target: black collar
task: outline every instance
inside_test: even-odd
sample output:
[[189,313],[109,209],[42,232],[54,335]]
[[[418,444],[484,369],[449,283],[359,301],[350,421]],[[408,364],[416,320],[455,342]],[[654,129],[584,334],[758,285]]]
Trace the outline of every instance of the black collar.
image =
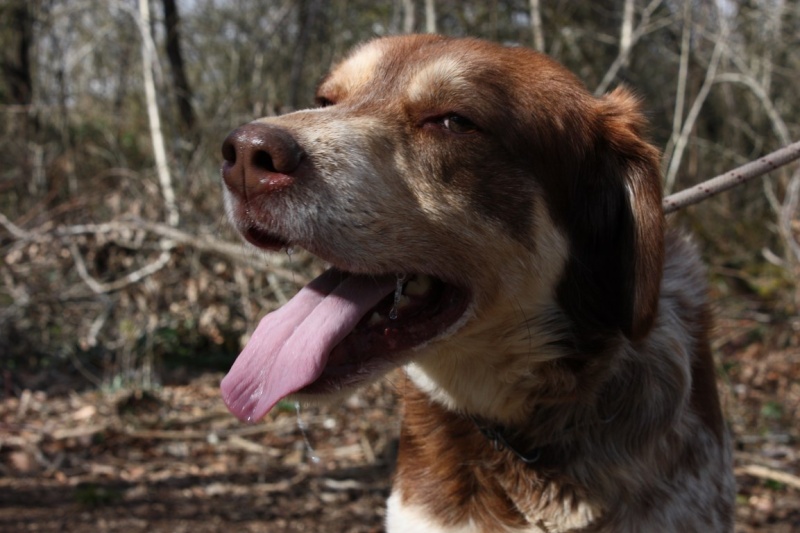
[[[494,449],[498,451],[506,449],[527,465],[535,465],[542,467],[557,466],[569,461],[578,452],[574,443],[570,444],[568,440],[555,441],[536,447],[523,447],[513,444],[513,440],[509,435],[514,435],[501,425],[488,423],[477,416],[467,415],[481,433],[491,442]],[[595,424],[599,426],[606,425],[615,420],[622,410],[621,406],[608,417],[600,418]],[[575,426],[566,432],[571,433]]]
[[469,417],[483,435],[491,442],[493,447],[497,452],[506,449],[527,465],[533,465],[539,463],[542,457],[544,447],[533,448],[524,452],[511,444],[506,436],[506,428],[497,425],[491,426],[483,423],[475,417],[470,415]]

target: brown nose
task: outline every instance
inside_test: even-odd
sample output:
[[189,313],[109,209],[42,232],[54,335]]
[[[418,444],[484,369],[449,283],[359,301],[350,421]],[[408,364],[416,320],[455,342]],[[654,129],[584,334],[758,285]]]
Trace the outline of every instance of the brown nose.
[[260,195],[272,193],[290,186],[295,179],[292,173],[297,169],[305,154],[289,132],[275,125],[260,123],[251,123],[240,127],[231,132],[222,144],[222,155],[224,159],[222,167],[223,180],[229,189],[243,198],[252,198]]

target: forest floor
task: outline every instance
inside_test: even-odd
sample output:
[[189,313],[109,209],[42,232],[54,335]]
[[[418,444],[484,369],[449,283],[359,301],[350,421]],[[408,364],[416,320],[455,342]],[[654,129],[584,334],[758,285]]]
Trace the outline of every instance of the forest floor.
[[[402,380],[396,373],[335,407],[304,410],[299,416],[291,404],[281,404],[259,425],[243,425],[227,412],[219,396],[219,374],[165,376],[164,385],[150,391],[78,389],[69,376],[50,371],[27,375],[6,373],[0,409],[0,531],[5,532],[235,532],[381,532],[399,428],[399,409],[395,392]],[[716,346],[723,402],[735,441],[736,476],[738,482],[737,533],[763,531],[787,533],[800,529],[800,348],[768,349],[762,342],[752,342],[759,327],[757,320],[721,320]]]

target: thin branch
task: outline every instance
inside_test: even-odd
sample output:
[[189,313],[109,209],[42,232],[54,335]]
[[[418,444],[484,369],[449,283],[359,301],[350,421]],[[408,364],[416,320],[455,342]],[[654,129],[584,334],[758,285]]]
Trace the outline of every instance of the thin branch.
[[156,96],[153,72],[155,49],[149,30],[150,21],[149,0],[139,0],[139,17],[138,21],[142,38],[142,66],[144,86],[156,168],[166,207],[168,223],[172,226],[177,226],[179,221],[179,215],[167,159],[165,146]]
[[724,27],[718,36],[706,74],[704,81],[683,124],[680,135],[676,141],[665,178],[665,190],[670,193],[674,186],[678,171],[692,130],[714,82],[717,70],[724,48],[724,41],[727,35],[727,27]]
[[[69,226],[62,226],[52,229],[37,231],[24,230],[12,222],[0,212],[0,224],[17,240],[26,242],[49,243],[55,238],[67,239],[79,235],[91,235],[142,230],[162,237],[161,247],[167,251],[179,245],[188,246],[201,252],[213,253],[245,264],[261,271],[268,271],[286,280],[299,283],[310,281],[300,274],[265,261],[263,256],[254,251],[239,244],[219,239],[208,233],[189,233],[164,224],[137,219],[107,222],[98,224],[84,224]],[[107,290],[95,280],[97,292],[102,293]],[[146,267],[135,272],[147,272]]]
[[800,477],[794,475],[789,473],[780,471],[763,466],[751,464],[736,468],[734,472],[738,475],[748,475],[762,479],[767,479],[779,482],[792,487],[796,489],[800,489]]
[[75,243],[69,243],[69,248],[71,253],[79,275],[94,293],[99,294],[105,294],[119,290],[127,286],[137,283],[143,279],[159,271],[168,263],[172,256],[171,249],[164,250],[156,260],[112,282],[101,282],[92,277],[89,273],[82,256]]
[[425,0],[426,29],[426,33],[436,33],[437,29],[437,24],[435,8],[435,0]]
[[[768,89],[758,82],[753,83],[745,82],[761,101],[765,108],[771,121],[773,126],[778,134],[779,138],[783,139],[783,135],[780,131],[780,124],[782,121],[770,100],[768,96]],[[755,80],[756,76],[752,71],[750,64],[742,58],[740,53],[735,50],[726,42],[725,46],[727,57],[739,70],[744,79],[751,78]],[[781,203],[778,198],[770,181],[764,179],[763,186],[764,193],[772,210],[779,216],[781,211]],[[775,113],[769,112],[771,108]],[[725,75],[720,75],[723,79]],[[789,142],[788,139],[783,142]]]
[[634,0],[625,0],[623,12],[623,19],[621,27],[620,42],[620,49],[628,51],[625,55],[623,62],[623,66],[627,66],[629,52],[633,44],[633,30],[634,8]]
[[800,158],[800,140],[758,159],[690,188],[666,197],[663,202],[664,213],[671,213],[689,205],[697,203],[752,179],[763,175]]
[[2,213],[0,213],[0,224],[14,237],[19,240],[26,241],[38,241],[37,235],[34,233],[23,229],[13,223]]
[[541,12],[541,8],[539,0],[530,0],[530,8],[531,28],[532,32],[534,49],[540,52],[544,53],[545,49],[544,34],[542,26]]
[[800,204],[800,168],[798,168],[791,179],[787,188],[785,199],[780,214],[780,227],[783,238],[796,261],[800,262],[800,245],[794,235],[793,224],[794,216]]
[[606,92],[621,68],[628,64],[632,48],[647,31],[650,18],[652,14],[661,2],[661,0],[652,0],[644,10],[641,21],[634,31],[632,31],[634,10],[633,9],[633,0],[627,0],[624,7],[623,20],[619,44],[620,47],[618,55],[593,93],[599,96]]
[[716,77],[715,82],[720,83],[728,82],[746,85],[758,99],[764,108],[771,122],[776,135],[782,144],[787,144],[791,142],[791,137],[788,128],[773,104],[763,85],[756,80],[753,76],[742,73],[725,73]]
[[69,248],[79,275],[95,294],[102,294],[106,293],[101,283],[94,279],[88,272],[88,270],[82,256],[75,243],[70,243]]
[[691,47],[691,42],[692,2],[684,2],[682,35],[681,42],[681,47],[675,106],[673,117],[672,133],[664,152],[664,157],[665,161],[669,161],[676,142],[680,136],[680,132],[682,127],[683,116],[686,98],[686,89],[688,78],[688,66]]
[[415,8],[413,0],[402,0],[403,10],[403,32],[407,34],[413,33],[415,25]]

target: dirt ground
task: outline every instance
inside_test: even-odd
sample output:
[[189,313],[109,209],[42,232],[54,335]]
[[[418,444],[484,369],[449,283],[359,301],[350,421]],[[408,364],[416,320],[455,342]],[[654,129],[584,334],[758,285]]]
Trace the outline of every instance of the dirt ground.
[[[19,375],[6,372],[0,411],[0,531],[5,532],[240,532],[381,532],[398,431],[397,376],[391,376],[335,407],[303,411],[299,417],[292,404],[281,405],[260,424],[251,426],[239,423],[227,412],[218,394],[219,374],[170,378],[168,384],[149,392],[85,390],[77,393],[67,377],[57,374]],[[736,471],[738,483],[737,532],[800,532],[800,349],[768,350],[753,340],[758,320],[722,320],[716,345],[724,406],[735,438]]]

